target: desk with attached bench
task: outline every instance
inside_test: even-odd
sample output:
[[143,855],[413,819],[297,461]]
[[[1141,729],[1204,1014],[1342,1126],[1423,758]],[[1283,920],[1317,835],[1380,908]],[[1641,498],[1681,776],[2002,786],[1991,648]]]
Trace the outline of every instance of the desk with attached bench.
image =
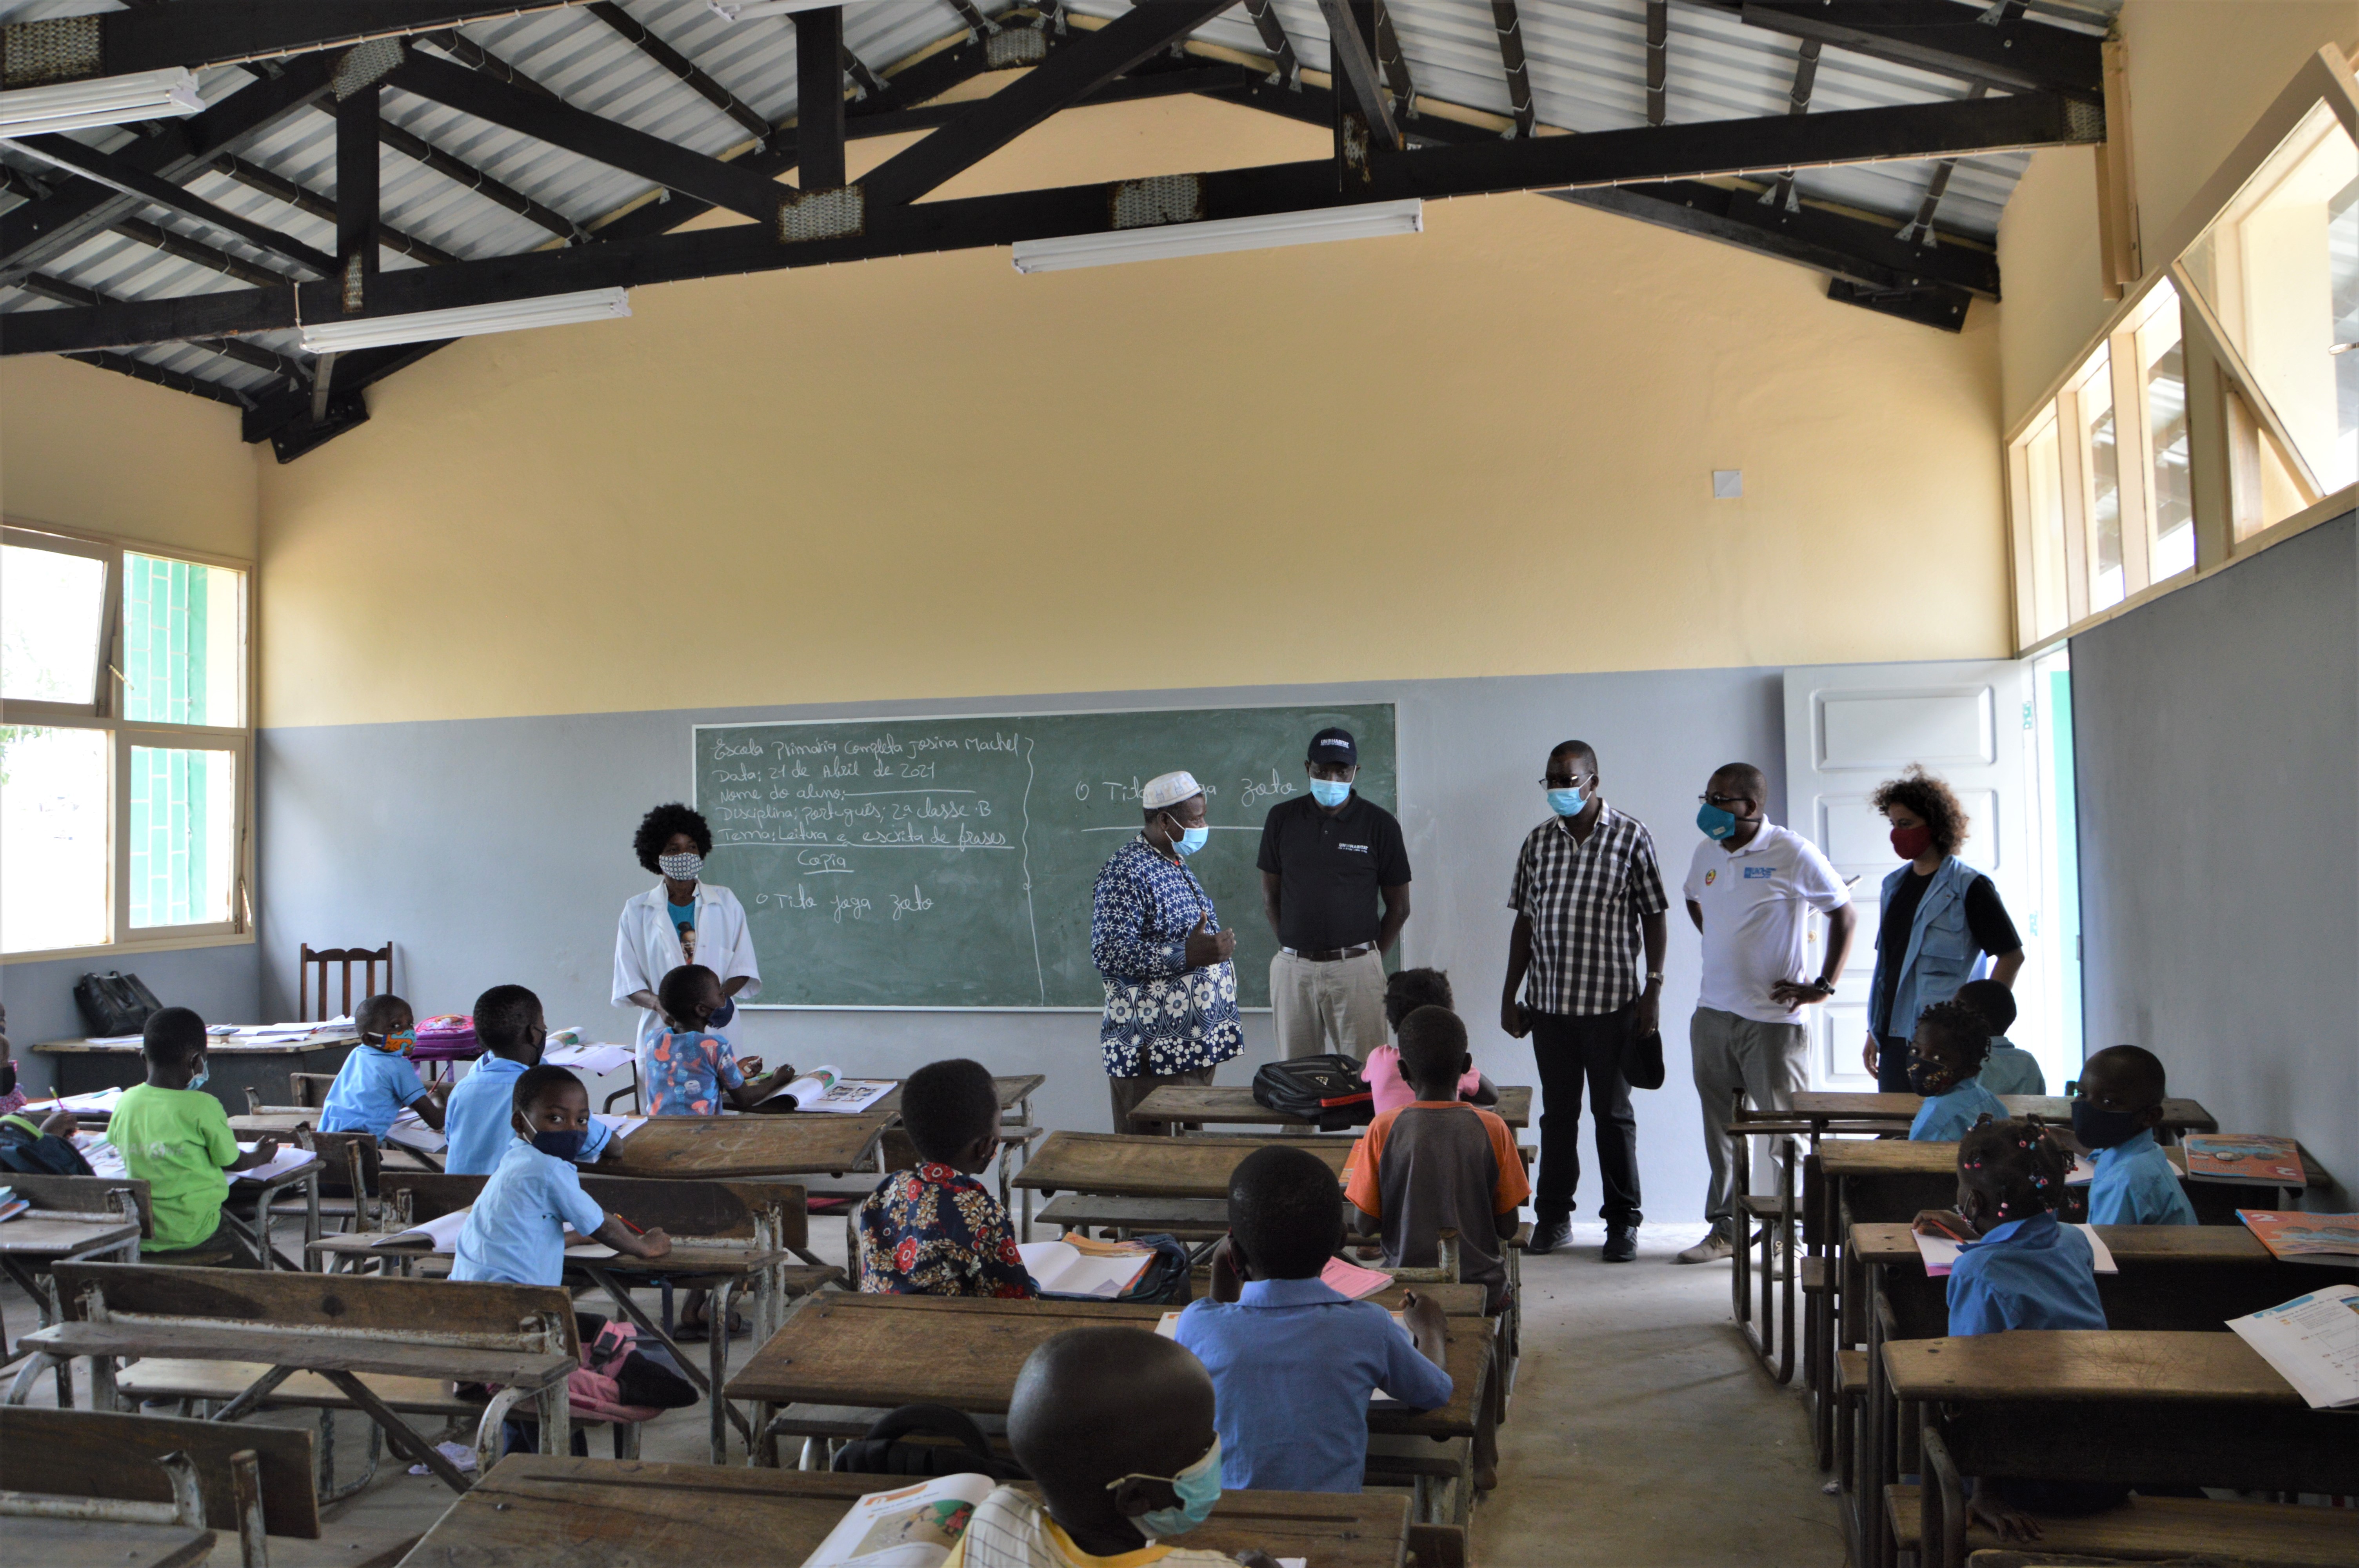
[[[1132,1113],[1134,1123],[1158,1123],[1173,1133],[1182,1126],[1205,1124],[1268,1126],[1305,1131],[1314,1130],[1315,1123],[1267,1108],[1255,1100],[1249,1085],[1168,1085],[1151,1091]],[[1529,1086],[1499,1086],[1497,1105],[1490,1107],[1511,1129],[1521,1130],[1528,1126],[1533,1091]]]

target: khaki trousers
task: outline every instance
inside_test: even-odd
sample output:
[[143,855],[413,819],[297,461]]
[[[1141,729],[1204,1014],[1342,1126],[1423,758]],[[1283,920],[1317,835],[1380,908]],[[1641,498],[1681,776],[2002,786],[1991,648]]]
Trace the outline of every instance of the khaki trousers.
[[[1736,1089],[1742,1087],[1756,1110],[1790,1110],[1793,1094],[1807,1083],[1807,1032],[1805,1024],[1758,1022],[1721,1010],[1699,1008],[1691,1020],[1691,1054],[1694,1084],[1699,1096],[1710,1170],[1706,1217],[1718,1224],[1733,1217],[1733,1140],[1729,1130]],[[1758,1174],[1765,1167],[1758,1144],[1752,1168]]]
[[1281,950],[1273,957],[1270,971],[1273,1022],[1281,1054],[1288,1059],[1334,1053],[1364,1059],[1374,1048],[1386,1043],[1387,1032],[1384,1013],[1386,978],[1381,955],[1373,951],[1350,958],[1321,962],[1294,957]]

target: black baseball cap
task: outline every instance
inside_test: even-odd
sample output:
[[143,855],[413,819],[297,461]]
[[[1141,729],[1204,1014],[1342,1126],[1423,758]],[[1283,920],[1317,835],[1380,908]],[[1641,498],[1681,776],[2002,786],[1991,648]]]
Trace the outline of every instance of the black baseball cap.
[[1310,741],[1306,761],[1312,763],[1355,766],[1357,762],[1355,740],[1349,731],[1338,727],[1330,727],[1318,732]]

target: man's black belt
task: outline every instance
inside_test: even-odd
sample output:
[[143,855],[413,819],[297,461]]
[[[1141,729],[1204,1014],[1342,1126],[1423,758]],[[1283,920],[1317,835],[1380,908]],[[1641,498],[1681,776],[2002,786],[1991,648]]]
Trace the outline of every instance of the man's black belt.
[[1365,955],[1375,950],[1375,943],[1366,943],[1352,946],[1333,949],[1306,950],[1284,947],[1280,950],[1288,956],[1312,962],[1332,962]]

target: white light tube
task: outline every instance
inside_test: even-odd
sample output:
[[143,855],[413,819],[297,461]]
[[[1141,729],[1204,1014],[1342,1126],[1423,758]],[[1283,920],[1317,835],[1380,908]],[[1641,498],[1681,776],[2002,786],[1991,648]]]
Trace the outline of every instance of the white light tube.
[[1015,269],[1026,274],[1131,262],[1421,232],[1422,199],[1408,200],[1245,218],[1158,225],[1097,233],[1019,242],[1012,247]]
[[134,74],[0,92],[0,136],[17,136],[199,114],[204,107],[192,71],[176,67]]
[[625,288],[616,287],[529,299],[379,317],[301,324],[300,347],[316,354],[628,317],[631,313]]
[[842,4],[844,0],[708,0],[708,9],[723,20],[729,22],[785,15],[824,8]]

